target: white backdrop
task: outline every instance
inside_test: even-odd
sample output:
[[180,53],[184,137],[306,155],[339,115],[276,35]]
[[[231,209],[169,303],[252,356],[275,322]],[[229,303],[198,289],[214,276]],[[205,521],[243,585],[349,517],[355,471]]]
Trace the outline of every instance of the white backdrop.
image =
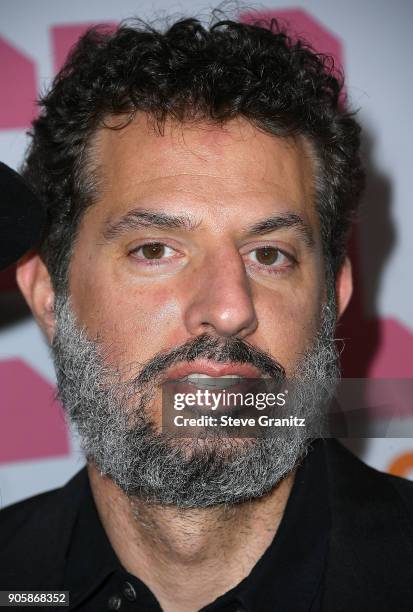
[[[353,106],[360,108],[359,117],[365,129],[364,150],[370,176],[362,219],[356,241],[357,294],[342,337],[349,338],[345,371],[354,376],[413,378],[413,311],[411,263],[413,259],[413,210],[411,182],[413,124],[411,106],[413,97],[412,58],[413,5],[412,1],[348,0],[315,0],[302,3],[271,0],[265,5],[256,5],[257,10],[278,13],[290,20],[293,27],[325,51],[333,51],[342,57],[347,78],[347,91]],[[0,507],[17,500],[64,483],[84,463],[76,441],[67,433],[61,413],[53,401],[54,374],[47,348],[34,322],[25,312],[20,300],[10,288],[10,282],[6,277],[0,299]],[[93,23],[114,22],[133,15],[147,19],[168,14],[206,17],[209,12],[206,3],[195,0],[180,3],[163,0],[117,0],[72,0],[64,3],[51,0],[2,0],[0,4],[0,159],[16,168],[21,164],[27,140],[26,132],[33,114],[33,99],[47,87],[67,48],[85,26]],[[367,462],[381,469],[413,477],[413,439],[405,438],[347,441]],[[365,367],[355,362],[365,359]]]

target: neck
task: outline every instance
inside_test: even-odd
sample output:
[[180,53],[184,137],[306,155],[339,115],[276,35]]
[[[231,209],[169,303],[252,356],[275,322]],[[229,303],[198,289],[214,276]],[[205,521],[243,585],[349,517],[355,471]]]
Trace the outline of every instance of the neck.
[[110,478],[102,476],[91,463],[88,468],[92,491],[101,521],[111,544],[123,567],[144,582],[152,591],[163,609],[168,612],[195,612],[235,586],[246,577],[271,543],[281,521],[296,472],[291,473],[268,494],[260,498],[231,506],[225,505],[203,509],[180,509],[175,507],[150,504],[136,498],[130,500]]

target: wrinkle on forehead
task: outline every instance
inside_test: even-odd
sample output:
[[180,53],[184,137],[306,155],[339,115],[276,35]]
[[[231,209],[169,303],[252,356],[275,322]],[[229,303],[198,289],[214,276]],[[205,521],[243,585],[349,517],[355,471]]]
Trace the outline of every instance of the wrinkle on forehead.
[[[132,201],[135,190],[144,196],[156,192],[193,194],[201,200],[219,201],[222,197],[241,195],[247,200],[249,192],[256,197],[273,192],[280,199],[294,203],[314,202],[314,181],[315,157],[310,144],[303,136],[289,137],[279,137],[261,131],[243,118],[237,118],[222,124],[208,122],[198,123],[181,123],[166,119],[163,135],[157,131],[145,113],[138,113],[133,121],[121,129],[111,129],[119,124],[119,118],[104,122],[108,127],[100,127],[91,140],[88,157],[96,162],[96,172],[99,176],[99,194],[103,199],[115,192],[123,202]],[[274,140],[278,143],[275,149]]]

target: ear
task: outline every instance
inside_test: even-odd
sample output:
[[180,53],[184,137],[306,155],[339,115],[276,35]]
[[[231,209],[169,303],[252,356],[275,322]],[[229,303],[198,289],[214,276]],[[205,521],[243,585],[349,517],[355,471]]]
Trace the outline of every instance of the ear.
[[38,254],[34,252],[30,252],[18,261],[16,269],[16,277],[17,283],[35,318],[48,339],[50,344],[53,337],[55,324],[54,317],[54,298],[55,298],[50,276],[44,263]]
[[353,287],[352,268],[350,260],[347,256],[337,274],[336,281],[336,291],[337,311],[338,317],[341,317],[347,307],[353,292]]

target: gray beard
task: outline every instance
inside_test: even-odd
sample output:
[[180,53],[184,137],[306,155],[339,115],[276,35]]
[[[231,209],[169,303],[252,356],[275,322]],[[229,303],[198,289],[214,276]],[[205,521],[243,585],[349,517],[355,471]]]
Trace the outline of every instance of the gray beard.
[[[125,380],[125,371],[106,365],[104,346],[89,338],[77,322],[68,298],[58,297],[55,304],[56,326],[52,349],[57,378],[59,396],[70,421],[78,431],[84,453],[103,475],[110,477],[129,498],[183,508],[203,508],[224,504],[233,504],[260,497],[272,490],[284,477],[290,473],[305,454],[311,440],[305,428],[291,427],[283,435],[243,440],[211,435],[201,445],[197,439],[175,438],[163,433],[152,423],[147,409],[167,370],[172,364],[204,357],[223,362],[233,361],[251,363],[267,376],[280,376],[280,365],[267,354],[236,338],[220,338],[204,335],[168,352],[157,354],[144,364],[129,364],[127,372],[137,371]],[[294,373],[294,379],[301,382],[296,389],[294,414],[306,417],[307,421],[322,422],[326,403],[332,396],[339,377],[338,358],[334,337],[336,320],[334,296],[322,309],[320,326],[312,347],[302,358]]]

